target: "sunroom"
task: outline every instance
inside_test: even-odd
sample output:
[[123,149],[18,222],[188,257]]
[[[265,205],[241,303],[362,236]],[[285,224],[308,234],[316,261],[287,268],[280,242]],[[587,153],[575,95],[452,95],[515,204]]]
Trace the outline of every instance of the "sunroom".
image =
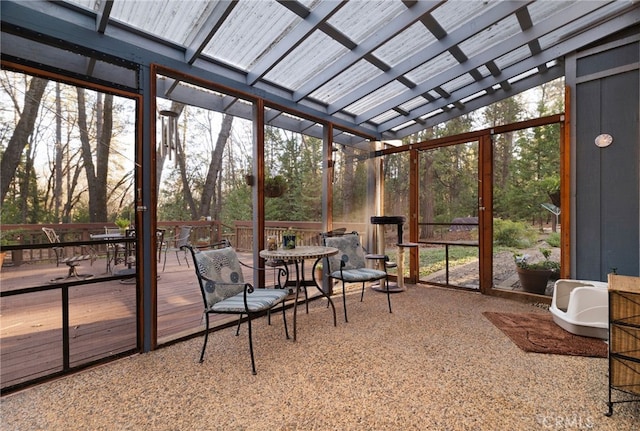
[[[399,257],[397,243],[418,244],[405,250],[401,274],[396,267],[391,276],[417,286],[430,284],[548,305],[552,284],[537,294],[520,289],[512,256],[522,250],[501,242],[516,222],[535,228],[527,251],[542,259],[539,249],[549,247],[560,264],[560,277],[606,281],[608,272],[638,276],[640,265],[639,107],[640,7],[636,2],[295,1],[5,1],[1,2],[4,112],[1,171],[3,252],[8,252],[2,272],[2,392],[135,352],[146,352],[202,333],[201,305],[193,271],[175,243],[184,227],[193,245],[227,239],[256,268],[268,267],[260,255],[271,237],[280,243],[285,232],[294,230],[300,245],[319,245],[319,233],[341,228],[359,232],[367,249]],[[91,271],[91,278],[65,277],[73,268],[56,262],[56,248],[62,246],[69,255],[96,256],[80,263],[80,272]],[[258,285],[270,284],[273,273],[256,269],[246,275]],[[374,224],[371,217],[403,217],[401,238],[395,224]],[[136,231],[130,238],[109,236],[116,223]],[[54,228],[62,244],[50,244],[41,228]],[[609,146],[596,145],[601,135],[609,136]],[[118,246],[129,256],[116,260]],[[335,293],[325,277],[323,291]]]

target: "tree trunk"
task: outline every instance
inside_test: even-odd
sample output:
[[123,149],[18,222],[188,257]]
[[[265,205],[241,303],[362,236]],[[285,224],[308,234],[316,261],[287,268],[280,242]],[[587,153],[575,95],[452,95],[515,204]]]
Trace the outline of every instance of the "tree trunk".
[[102,115],[97,115],[98,127],[96,154],[96,174],[97,182],[95,190],[96,195],[93,198],[95,205],[95,220],[90,221],[106,221],[108,218],[108,211],[107,207],[108,201],[108,189],[110,181],[108,176],[111,144],[111,138],[113,130],[113,95],[105,93],[103,106],[99,103],[98,107],[102,106]]
[[112,115],[113,103],[113,95],[98,93],[96,107],[96,129],[95,164],[93,158],[93,153],[89,136],[89,126],[87,122],[85,90],[78,87],[77,91],[78,97],[78,124],[79,122],[83,164],[87,178],[89,197],[89,222],[97,222],[106,221],[108,217],[107,208],[108,166],[110,150],[113,119]]
[[40,78],[32,77],[29,87],[24,96],[24,109],[12,136],[8,143],[5,151],[0,162],[0,202],[4,202],[10,185],[20,161],[20,158],[32,134],[34,126],[38,113],[42,97],[49,81]]
[[62,208],[63,167],[63,157],[62,134],[62,118],[61,95],[61,90],[60,83],[56,83],[56,139],[54,159],[54,177],[53,181],[54,217],[55,221],[61,221],[60,209]]
[[219,133],[208,170],[201,198],[199,216],[204,217],[211,215],[212,203],[216,206],[215,204],[220,198],[220,196],[215,196],[218,189],[216,185],[222,169],[222,161],[225,147],[230,135],[233,121],[233,116],[229,115],[224,115],[222,120],[221,129]]
[[[432,223],[435,218],[434,214],[433,179],[434,174],[432,164],[433,166],[433,160],[429,153],[430,152],[424,152],[424,165],[422,170],[421,191],[420,196],[422,203],[421,222],[428,223]],[[429,239],[434,237],[434,227],[431,225],[427,225],[422,227],[420,235],[420,239]]]

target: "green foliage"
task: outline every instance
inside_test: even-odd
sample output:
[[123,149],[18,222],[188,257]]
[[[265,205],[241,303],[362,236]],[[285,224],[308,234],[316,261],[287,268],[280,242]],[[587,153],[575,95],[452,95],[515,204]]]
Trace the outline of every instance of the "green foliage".
[[235,220],[252,220],[252,204],[251,187],[244,185],[239,185],[239,186],[230,190],[225,199],[222,208],[220,216],[220,221],[227,226],[232,226]]
[[123,218],[117,218],[114,223],[115,223],[116,227],[117,225],[120,229],[124,229],[130,226],[130,221],[127,219]]
[[21,240],[21,236],[25,231],[21,229],[15,229],[13,230],[0,231],[0,245],[14,245],[19,244]]
[[537,237],[536,232],[523,222],[517,222],[510,220],[496,219],[493,220],[494,238],[494,244],[499,246],[523,248],[529,247],[530,245],[534,243]]
[[516,266],[523,269],[534,270],[550,270],[554,272],[559,274],[560,268],[560,263],[556,261],[549,260],[551,253],[551,249],[547,248],[540,248],[540,252],[543,254],[544,260],[537,262],[529,262],[529,255],[514,254],[514,259]]
[[557,232],[553,232],[546,238],[546,242],[552,247],[560,247],[561,243],[561,238],[559,233]]

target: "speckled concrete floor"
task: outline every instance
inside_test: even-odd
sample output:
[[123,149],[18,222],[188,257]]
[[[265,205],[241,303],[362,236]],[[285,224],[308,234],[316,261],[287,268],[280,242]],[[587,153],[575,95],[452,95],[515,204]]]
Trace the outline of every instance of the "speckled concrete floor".
[[388,314],[384,294],[368,291],[362,304],[357,295],[348,295],[349,323],[345,324],[341,315],[341,298],[337,296],[338,326],[334,327],[324,301],[313,301],[309,315],[299,314],[297,343],[284,339],[281,316],[275,313],[271,327],[262,318],[253,325],[258,375],[251,375],[246,333],[236,338],[232,327],[212,334],[204,363],[197,362],[202,340],[197,338],[149,353],[124,359],[3,397],[1,401],[2,430],[425,430],[595,430],[630,431],[640,428],[640,407],[638,403],[616,404],[613,417],[604,417],[608,393],[607,359],[524,353],[484,317],[482,311],[546,312],[534,306],[468,292],[414,286],[392,297],[394,314]]

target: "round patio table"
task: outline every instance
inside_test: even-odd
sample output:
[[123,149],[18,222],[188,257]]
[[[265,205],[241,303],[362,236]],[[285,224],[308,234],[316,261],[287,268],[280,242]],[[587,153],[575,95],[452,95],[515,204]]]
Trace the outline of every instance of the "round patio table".
[[[297,325],[297,308],[299,292],[301,287],[311,286],[315,286],[324,297],[328,300],[333,312],[334,326],[337,326],[336,314],[335,307],[330,297],[320,286],[315,278],[315,269],[320,260],[323,258],[337,254],[339,250],[333,247],[317,246],[301,246],[291,249],[264,250],[260,251],[260,257],[267,259],[281,260],[285,262],[293,262],[296,271],[294,308],[293,321],[293,340],[296,341],[297,337],[296,329]],[[312,280],[305,280],[304,269],[304,260],[315,259],[312,271]]]

